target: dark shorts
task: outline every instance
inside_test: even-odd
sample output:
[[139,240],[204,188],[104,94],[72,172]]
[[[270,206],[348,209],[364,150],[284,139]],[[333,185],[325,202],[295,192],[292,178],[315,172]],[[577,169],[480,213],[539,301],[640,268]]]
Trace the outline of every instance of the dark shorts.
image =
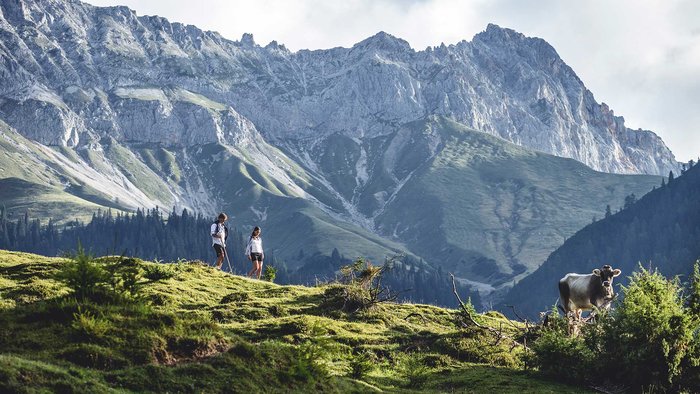
[[221,257],[225,256],[225,252],[224,248],[220,245],[218,244],[214,244],[213,247],[215,250],[217,257]]
[[262,262],[263,260],[262,254],[260,253],[252,253],[251,252],[250,257],[253,262],[257,261]]

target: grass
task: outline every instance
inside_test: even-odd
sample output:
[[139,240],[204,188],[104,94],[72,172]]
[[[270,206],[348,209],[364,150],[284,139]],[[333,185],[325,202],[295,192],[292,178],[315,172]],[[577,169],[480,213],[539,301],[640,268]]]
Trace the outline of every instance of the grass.
[[[139,392],[307,392],[312,391],[335,392],[582,392],[586,391],[545,380],[532,371],[524,371],[520,359],[521,351],[506,344],[483,346],[493,339],[482,331],[457,329],[457,311],[419,304],[384,304],[370,311],[349,315],[338,308],[333,284],[318,287],[284,286],[229,275],[197,263],[180,263],[172,266],[173,276],[163,280],[143,282],[142,297],[149,302],[77,302],[64,285],[55,279],[57,273],[68,260],[15,252],[0,251],[0,391],[11,392],[71,391],[80,392],[134,391]],[[353,363],[360,353],[372,360],[358,378],[350,378]],[[480,317],[489,325],[508,325],[502,315],[494,313]],[[156,264],[138,260],[138,267],[150,267]]]
[[8,219],[14,222],[28,212],[30,219],[40,218],[44,225],[48,222],[48,218],[53,218],[58,225],[75,220],[88,221],[97,209],[104,209],[102,206],[57,188],[43,185],[16,178],[0,179],[0,204],[4,204],[8,211]]

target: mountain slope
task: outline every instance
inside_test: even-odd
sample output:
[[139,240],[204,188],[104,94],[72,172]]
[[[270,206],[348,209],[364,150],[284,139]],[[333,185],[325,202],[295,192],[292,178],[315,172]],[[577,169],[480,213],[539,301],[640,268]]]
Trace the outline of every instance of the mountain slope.
[[496,137],[469,129],[449,119],[432,117],[425,120],[407,124],[383,141],[384,153],[375,158],[376,165],[359,200],[375,202],[364,206],[376,207],[377,200],[384,202],[383,208],[372,212],[378,231],[411,246],[413,252],[463,278],[498,286],[523,277],[537,268],[550,252],[578,229],[590,222],[593,216],[602,216],[605,205],[610,202],[621,203],[628,194],[642,195],[661,182],[659,177],[636,175],[617,175],[597,172],[575,161],[527,150]]
[[606,264],[622,269],[623,275],[618,279],[621,284],[627,283],[627,277],[641,264],[645,267],[658,267],[666,276],[682,275],[686,278],[692,271],[692,265],[700,256],[700,207],[695,199],[700,191],[700,166],[694,166],[683,175],[646,195],[638,201],[620,212],[587,226],[575,234],[549,256],[539,269],[513,287],[502,303],[516,305],[521,310],[531,316],[552,306],[558,297],[557,281],[568,272],[587,273]]
[[[154,143],[122,144],[111,138],[105,138],[84,148],[47,147],[27,139],[0,122],[0,132],[3,155],[0,201],[12,212],[23,215],[27,209],[31,217],[52,218],[59,223],[69,220],[87,219],[99,208],[133,209],[147,207],[192,206],[210,214],[222,209],[230,213],[237,226],[251,227],[262,222],[266,228],[266,237],[278,252],[278,256],[294,265],[293,259],[302,248],[308,256],[317,253],[329,255],[335,246],[348,255],[362,255],[377,261],[407,249],[398,243],[382,239],[362,228],[342,220],[332,209],[334,203],[328,192],[281,152],[260,139],[244,138],[234,146],[210,144],[187,148],[166,148]],[[304,189],[314,192],[315,196],[309,195]]]

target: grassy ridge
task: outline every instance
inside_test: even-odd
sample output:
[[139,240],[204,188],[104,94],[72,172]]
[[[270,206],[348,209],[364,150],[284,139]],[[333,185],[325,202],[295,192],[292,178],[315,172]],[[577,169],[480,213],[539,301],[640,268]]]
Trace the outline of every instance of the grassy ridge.
[[[196,263],[182,263],[166,267],[173,276],[163,280],[143,281],[142,296],[148,302],[128,303],[109,303],[77,302],[55,275],[67,260],[0,250],[0,391],[19,392],[54,391],[110,392],[115,390],[170,392],[268,391],[299,392],[312,390],[334,392],[400,391],[442,392],[446,391],[485,392],[579,392],[574,388],[552,383],[523,370],[518,349],[511,351],[508,344],[485,346],[494,340],[481,330],[460,330],[455,323],[456,311],[425,305],[401,304],[382,304],[373,310],[354,314],[343,312],[334,296],[339,285],[313,287],[283,286],[231,276]],[[353,365],[357,364],[361,354],[369,357],[371,368],[356,379],[350,377]],[[486,325],[509,325],[500,314],[491,313],[480,317]],[[155,263],[135,261],[140,269],[152,270]]]

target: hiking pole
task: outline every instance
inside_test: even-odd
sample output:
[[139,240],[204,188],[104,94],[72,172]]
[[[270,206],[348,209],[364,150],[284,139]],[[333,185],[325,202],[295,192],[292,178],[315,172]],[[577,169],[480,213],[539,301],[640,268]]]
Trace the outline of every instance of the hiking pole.
[[223,245],[222,245],[223,247],[227,262],[229,268],[229,272],[232,274],[234,274],[234,273],[231,266],[228,253],[225,246]]

